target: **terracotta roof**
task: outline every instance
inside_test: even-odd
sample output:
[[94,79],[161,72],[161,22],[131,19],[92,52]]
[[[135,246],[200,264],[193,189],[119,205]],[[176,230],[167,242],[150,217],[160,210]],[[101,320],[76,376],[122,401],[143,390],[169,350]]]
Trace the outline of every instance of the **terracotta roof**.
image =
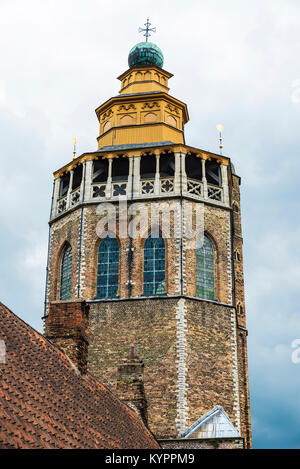
[[5,364],[0,350],[0,449],[17,448],[101,448],[113,449],[138,448],[160,448],[152,435],[141,422],[135,412],[120,401],[105,387],[88,374],[83,377],[62,351],[15,315],[0,302],[0,340],[4,341],[6,347]]

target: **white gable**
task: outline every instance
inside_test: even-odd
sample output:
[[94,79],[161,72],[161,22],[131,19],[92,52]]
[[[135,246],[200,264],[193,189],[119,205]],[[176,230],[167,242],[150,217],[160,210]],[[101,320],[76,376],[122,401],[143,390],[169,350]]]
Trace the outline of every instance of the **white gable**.
[[214,438],[241,437],[231,422],[229,418],[221,406],[216,406],[216,407],[203,416],[197,421],[187,430],[183,436],[185,438],[208,438],[206,439]]

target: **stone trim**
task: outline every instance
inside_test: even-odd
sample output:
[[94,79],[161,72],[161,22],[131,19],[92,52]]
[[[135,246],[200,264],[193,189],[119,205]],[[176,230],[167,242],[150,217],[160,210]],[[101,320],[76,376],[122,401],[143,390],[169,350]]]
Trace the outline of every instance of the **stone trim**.
[[186,379],[187,370],[186,363],[187,354],[186,347],[187,349],[186,334],[187,330],[186,311],[185,301],[182,297],[177,303],[176,312],[177,329],[176,334],[176,347],[177,355],[176,366],[178,375],[177,384],[177,409],[176,426],[178,435],[180,436],[187,430],[188,424],[187,417],[188,419],[187,392],[188,385]]
[[241,435],[241,420],[240,409],[239,388],[239,384],[238,363],[237,340],[237,335],[236,326],[237,328],[236,314],[234,308],[231,311],[231,317],[232,335],[231,340],[232,354],[233,352],[232,359],[232,363],[233,367],[232,372],[233,372],[234,394],[234,408],[236,416],[236,428]]
[[182,202],[178,201],[178,205],[176,213],[177,220],[175,224],[177,233],[174,233],[176,246],[176,265],[175,263],[176,271],[176,289],[178,294],[182,294],[181,287],[181,274],[183,271],[183,260],[181,256],[181,249],[183,249],[182,242],[182,208],[181,203]]
[[46,302],[45,306],[44,315],[45,318],[48,315],[49,311],[49,306],[51,291],[51,286],[50,288],[51,281],[51,277],[49,274],[49,272],[51,264],[52,250],[53,234],[53,230],[51,226],[49,226],[49,244],[48,249],[49,249],[48,253],[48,257],[47,266],[48,271],[46,289],[45,302]]
[[[142,202],[152,202],[159,201],[167,199],[178,199],[182,198],[184,201],[188,201],[195,202],[214,207],[219,208],[232,212],[232,208],[226,205],[221,202],[214,201],[211,199],[196,198],[185,193],[181,196],[177,194],[171,193],[168,193],[159,195],[150,194],[146,197],[142,197],[134,195],[133,200],[128,197],[125,200],[127,201],[128,205],[133,202],[135,203]],[[68,214],[72,213],[80,208],[93,205],[97,206],[102,203],[107,203],[118,204],[119,202],[118,197],[114,197],[107,199],[108,198],[97,200],[92,199],[81,202],[65,211],[59,214],[56,214],[55,217],[51,218],[48,223],[51,225],[59,220],[63,218]],[[234,236],[239,237],[238,234]]]
[[[127,144],[130,146],[127,148],[120,148],[120,145],[110,146],[109,150],[104,147],[96,151],[82,154],[75,159],[65,165],[57,170],[53,174],[55,179],[59,177],[87,159],[96,159],[99,154],[105,153],[119,153],[123,151],[125,155],[130,154],[133,156],[139,155],[145,151],[148,151],[149,147],[146,142],[145,144]],[[218,160],[225,165],[230,166],[230,158],[224,155],[222,155],[205,150],[179,143],[174,143],[170,141],[167,144],[163,142],[153,142],[150,148],[155,147],[164,151],[165,147],[168,147],[170,151],[176,152],[176,151],[185,153],[190,152],[197,154],[201,157],[206,156],[212,159]],[[142,145],[138,147],[134,145]],[[114,149],[110,147],[116,147]]]
[[228,282],[228,299],[232,304],[233,302],[233,278],[232,253],[232,248],[231,231],[231,227],[230,214],[228,211],[228,231],[229,235],[228,239],[226,243],[227,247],[227,262]]
[[[186,268],[186,259],[187,243],[185,234],[187,228],[186,223],[186,219],[183,215],[181,218],[182,222],[182,260],[181,258],[182,266],[182,276],[183,294],[186,294],[187,290]],[[186,213],[186,202],[184,199],[182,202],[183,213]]]
[[175,298],[181,299],[194,300],[196,301],[212,303],[219,306],[224,306],[230,308],[234,308],[234,305],[220,302],[212,300],[204,299],[199,297],[195,297],[186,295],[159,295],[155,296],[140,296],[125,298],[121,298],[101,299],[95,298],[90,300],[86,300],[87,303],[100,303],[98,302],[105,303],[125,301],[148,300],[148,299],[155,300],[162,300],[177,299]]
[[[79,225],[78,248],[78,258],[77,281],[77,292],[79,298],[83,297],[83,293],[85,284],[86,258],[86,247],[85,245],[86,241],[87,229],[86,231],[87,225],[86,212],[85,207],[83,207],[81,217],[82,215],[82,225],[80,228],[80,222]],[[80,229],[81,231],[81,237],[80,234]]]

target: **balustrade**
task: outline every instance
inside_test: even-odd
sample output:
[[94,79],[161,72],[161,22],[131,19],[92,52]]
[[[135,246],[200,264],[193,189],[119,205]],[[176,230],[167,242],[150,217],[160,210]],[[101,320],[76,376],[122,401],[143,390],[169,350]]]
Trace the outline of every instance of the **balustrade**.
[[[221,165],[222,175],[222,185],[209,184],[206,179],[205,164],[205,160],[201,159],[202,175],[202,179],[195,179],[186,174],[184,160],[186,158],[178,153],[175,156],[175,176],[161,177],[159,171],[160,167],[159,162],[160,158],[156,154],[156,168],[155,177],[143,179],[140,174],[140,156],[129,158],[129,175],[128,180],[112,180],[111,174],[112,160],[109,163],[109,173],[106,181],[100,182],[92,182],[92,161],[86,161],[86,178],[76,190],[68,190],[67,194],[59,197],[59,189],[61,180],[56,180],[54,194],[54,204],[51,217],[59,215],[81,203],[81,201],[105,200],[116,199],[119,197],[132,197],[135,199],[139,197],[176,195],[183,194],[198,200],[208,200],[218,204],[229,204],[228,189],[227,169],[225,165]],[[71,182],[73,177],[71,173]]]
[[223,189],[217,186],[209,185],[208,183],[208,199],[214,200],[217,201],[222,202],[223,196]]
[[57,205],[57,213],[60,214],[66,211],[67,207],[67,196],[66,196],[59,198]]

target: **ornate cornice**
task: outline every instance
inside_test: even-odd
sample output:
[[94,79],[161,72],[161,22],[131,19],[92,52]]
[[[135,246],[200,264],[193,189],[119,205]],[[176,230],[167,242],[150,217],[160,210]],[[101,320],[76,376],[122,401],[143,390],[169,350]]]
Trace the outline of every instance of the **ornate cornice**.
[[132,103],[128,104],[121,104],[117,110],[118,111],[124,110],[127,111],[131,109],[135,110],[136,108],[134,104]]
[[147,147],[135,149],[122,150],[118,149],[107,152],[102,151],[90,153],[85,153],[53,173],[55,179],[56,179],[75,168],[80,164],[87,160],[92,160],[96,159],[100,156],[106,159],[123,157],[144,156],[150,154],[180,152],[186,154],[194,154],[201,159],[210,160],[214,160],[227,166],[230,166],[230,158],[225,156],[209,152],[185,145],[181,144],[174,144],[169,146],[163,145],[152,148]]
[[175,109],[181,108],[183,112],[183,117],[184,123],[187,123],[189,120],[187,105],[183,102],[172,96],[164,92],[153,93],[149,92],[149,93],[127,95],[122,95],[111,98],[104,103],[95,110],[98,120],[101,120],[102,115],[106,113],[111,109],[113,105],[125,106],[129,106],[129,105],[143,102],[145,106],[145,104],[151,106],[152,103],[158,103],[159,101],[163,101],[167,102],[167,107],[170,106],[174,111],[176,115],[177,113]]

